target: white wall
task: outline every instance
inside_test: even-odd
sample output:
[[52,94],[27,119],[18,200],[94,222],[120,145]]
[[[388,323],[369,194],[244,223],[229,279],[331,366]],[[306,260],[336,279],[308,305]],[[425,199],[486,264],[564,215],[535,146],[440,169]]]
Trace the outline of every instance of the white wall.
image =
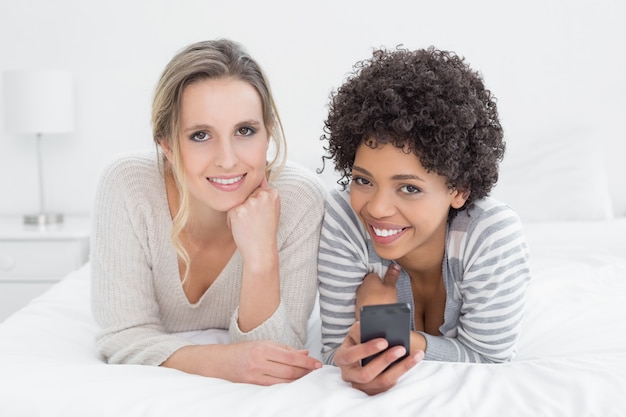
[[[288,136],[291,158],[314,169],[320,167],[320,140],[329,92],[339,85],[355,61],[369,57],[373,47],[403,45],[412,48],[435,46],[456,51],[483,73],[486,83],[499,100],[501,118],[509,141],[517,140],[527,131],[582,129],[590,131],[589,146],[604,146],[613,190],[626,190],[626,169],[622,162],[626,149],[623,122],[626,111],[626,53],[624,49],[626,9],[621,0],[569,1],[534,0],[513,2],[478,0],[431,1],[317,0],[305,4],[296,1],[264,0],[219,1],[113,0],[102,2],[83,0],[0,0],[0,70],[41,67],[68,68],[76,73],[77,126],[74,133],[44,138],[44,172],[47,207],[55,212],[89,213],[101,166],[119,151],[152,147],[149,122],[152,93],[157,77],[171,56],[186,44],[207,38],[230,37],[243,43],[268,72]],[[6,133],[0,110],[0,215],[37,211],[37,187],[35,139]],[[615,191],[615,205],[626,214],[626,192]],[[332,170],[327,168],[324,179],[329,185],[334,181]],[[560,184],[574,193],[576,184]]]

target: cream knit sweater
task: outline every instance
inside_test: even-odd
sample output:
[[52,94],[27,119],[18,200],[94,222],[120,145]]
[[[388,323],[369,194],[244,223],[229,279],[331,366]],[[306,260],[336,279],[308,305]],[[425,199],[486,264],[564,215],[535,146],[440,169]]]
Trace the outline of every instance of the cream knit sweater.
[[243,262],[237,250],[216,280],[196,304],[191,304],[183,291],[176,253],[170,238],[172,222],[167,200],[163,172],[155,151],[122,155],[109,164],[104,171],[97,190],[94,209],[91,247],[92,287],[92,312],[102,330],[97,337],[97,348],[100,355],[110,363],[120,363],[160,365],[176,350],[193,342],[172,333],[211,328],[228,329],[231,342],[247,340],[270,340],[300,348],[305,344],[308,319],[313,307],[317,289],[317,253],[326,193],[321,183],[312,173],[290,162],[270,185],[278,190],[282,202],[278,235],[281,282],[281,302],[274,314],[258,327],[247,333],[242,333],[237,324],[239,297]]

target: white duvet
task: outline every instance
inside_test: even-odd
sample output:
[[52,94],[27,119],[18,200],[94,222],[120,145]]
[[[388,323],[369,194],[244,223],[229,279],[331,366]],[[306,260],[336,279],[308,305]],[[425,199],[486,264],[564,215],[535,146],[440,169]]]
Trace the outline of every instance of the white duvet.
[[[528,224],[526,230],[531,252],[532,281],[530,285],[525,323],[518,347],[519,354],[512,363],[494,365],[432,362],[422,362],[409,373],[389,392],[370,397],[344,383],[337,368],[326,366],[293,383],[265,387],[227,382],[157,367],[105,364],[95,355],[94,338],[97,328],[90,314],[89,267],[85,266],[72,274],[0,325],[0,416],[81,416],[369,416],[602,416],[626,416],[626,219],[597,222]],[[186,334],[196,341],[226,342],[227,336],[223,331],[209,330]],[[319,355],[319,320],[315,312],[310,321],[311,337],[307,345],[312,353]]]

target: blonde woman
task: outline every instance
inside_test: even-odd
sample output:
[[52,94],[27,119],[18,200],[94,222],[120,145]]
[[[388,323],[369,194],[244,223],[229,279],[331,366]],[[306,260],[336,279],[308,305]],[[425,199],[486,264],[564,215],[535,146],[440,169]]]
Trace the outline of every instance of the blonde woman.
[[[95,202],[91,260],[92,268],[92,306],[94,317],[102,329],[96,341],[99,354],[110,363],[158,365],[232,381],[267,385],[295,380],[322,366],[304,350],[308,317],[312,311],[316,292],[316,260],[325,196],[324,188],[313,174],[285,160],[285,138],[267,80],[261,68],[238,43],[223,39],[192,44],[179,52],[167,65],[156,88],[152,112],[153,135],[157,150],[121,156],[107,166],[100,181]],[[230,344],[194,344],[176,333],[209,328],[228,329]]]

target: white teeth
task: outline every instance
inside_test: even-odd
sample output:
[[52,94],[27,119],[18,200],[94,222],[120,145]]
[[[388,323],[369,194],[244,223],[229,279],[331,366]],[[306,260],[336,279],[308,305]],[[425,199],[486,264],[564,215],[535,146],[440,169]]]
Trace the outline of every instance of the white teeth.
[[237,177],[229,179],[213,178],[209,178],[210,181],[213,182],[224,185],[228,185],[233,184],[239,181],[243,178],[243,175]]
[[380,229],[373,227],[372,228],[377,236],[383,237],[387,237],[395,235],[402,231],[402,229],[390,229],[392,230],[386,229]]

